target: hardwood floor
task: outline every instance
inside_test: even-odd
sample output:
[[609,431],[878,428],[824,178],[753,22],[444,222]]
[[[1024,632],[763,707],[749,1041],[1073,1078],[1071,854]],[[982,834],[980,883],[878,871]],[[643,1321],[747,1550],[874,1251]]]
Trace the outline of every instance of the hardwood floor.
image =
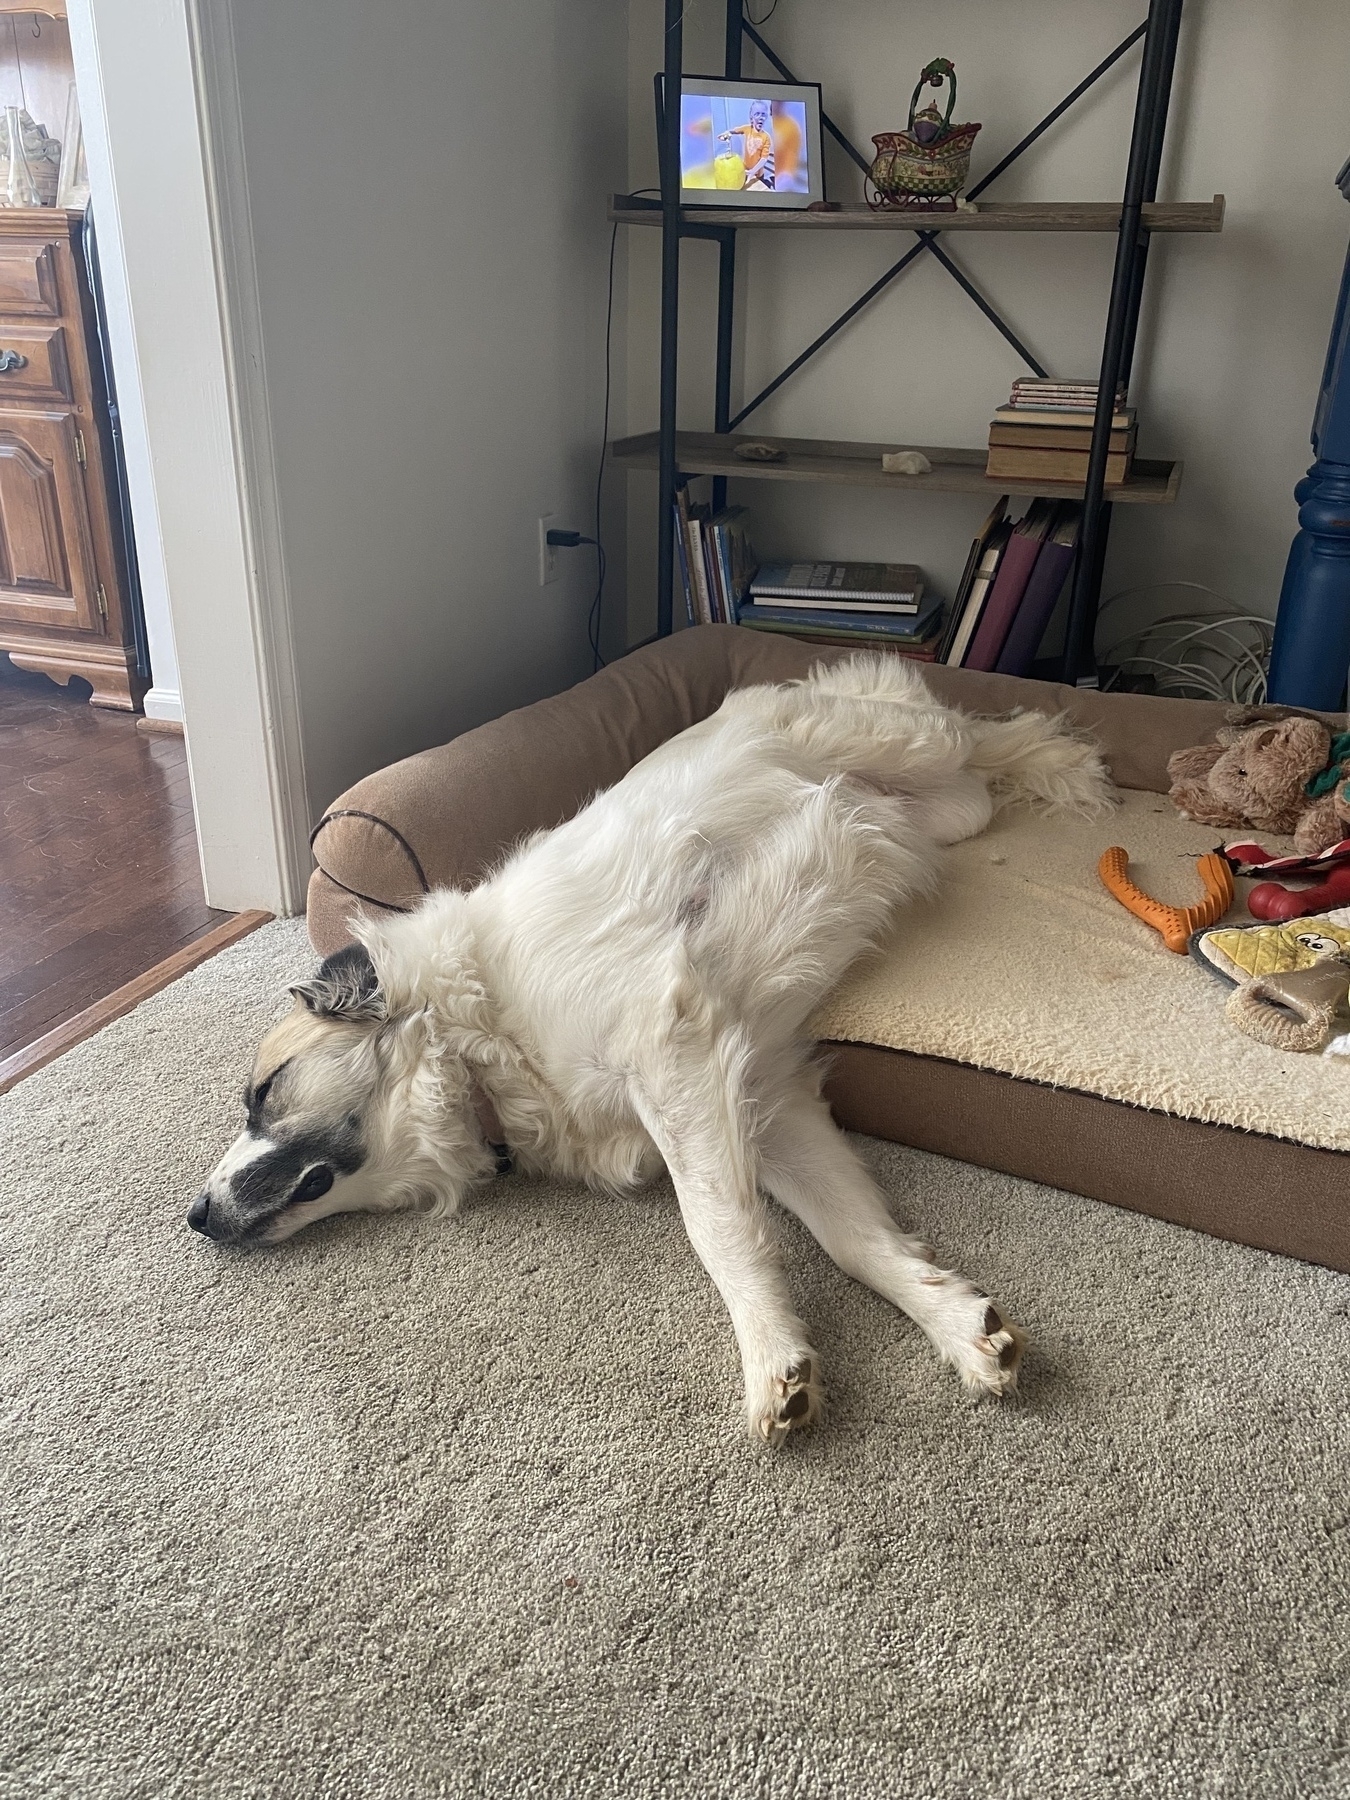
[[231,917],[205,904],[197,853],[184,741],[174,736],[139,732],[134,717],[90,707],[80,691],[60,689],[45,677],[19,671],[0,655],[0,1059],[22,1048]]

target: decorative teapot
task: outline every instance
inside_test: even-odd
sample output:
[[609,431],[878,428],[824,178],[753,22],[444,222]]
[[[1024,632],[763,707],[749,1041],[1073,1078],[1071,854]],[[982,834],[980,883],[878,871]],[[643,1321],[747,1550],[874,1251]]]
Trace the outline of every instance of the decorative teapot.
[[[972,142],[982,126],[978,123],[951,125],[957,94],[954,64],[939,57],[924,68],[911,98],[907,131],[876,134],[872,140],[878,152],[869,172],[868,204],[875,209],[898,209],[936,212],[957,210],[957,195],[968,179]],[[940,89],[946,81],[951,83],[945,113],[939,113],[935,101],[916,111],[925,85]]]

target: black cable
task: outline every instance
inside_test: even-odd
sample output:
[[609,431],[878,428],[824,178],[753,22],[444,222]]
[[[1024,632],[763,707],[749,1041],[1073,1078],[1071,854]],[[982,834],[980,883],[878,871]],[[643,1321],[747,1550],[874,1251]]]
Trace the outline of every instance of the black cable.
[[601,517],[602,486],[607,454],[611,395],[611,353],[615,263],[618,223],[616,218],[612,230],[608,269],[607,310],[605,340],[605,389],[601,446],[596,481],[594,514],[595,520],[594,546],[597,552],[597,586],[588,621],[588,638],[593,654],[593,667],[596,672],[606,664],[601,652],[602,611],[607,562],[602,540]]
[[768,10],[761,18],[756,19],[747,14],[749,21],[753,26],[757,27],[761,26],[771,18],[776,10],[779,0],[773,0]]

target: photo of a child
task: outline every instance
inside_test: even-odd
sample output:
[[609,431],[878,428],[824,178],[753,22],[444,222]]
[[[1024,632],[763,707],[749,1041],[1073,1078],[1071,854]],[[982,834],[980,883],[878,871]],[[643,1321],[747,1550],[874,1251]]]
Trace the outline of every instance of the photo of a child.
[[729,143],[735,135],[742,138],[740,154],[744,172],[743,187],[773,190],[775,183],[774,146],[769,128],[770,102],[762,100],[750,101],[748,122],[732,126],[719,134],[719,142]]
[[686,93],[682,95],[681,188],[762,193],[809,193],[810,182],[805,149],[807,141],[806,106],[799,100]]

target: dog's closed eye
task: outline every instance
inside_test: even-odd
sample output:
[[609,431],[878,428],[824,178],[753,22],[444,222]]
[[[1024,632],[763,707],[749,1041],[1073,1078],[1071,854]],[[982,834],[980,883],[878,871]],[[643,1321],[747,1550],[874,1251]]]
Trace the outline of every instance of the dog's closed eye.
[[255,1127],[260,1120],[264,1106],[278,1076],[286,1065],[283,1064],[262,1081],[247,1089],[244,1097],[247,1116],[250,1125]]

